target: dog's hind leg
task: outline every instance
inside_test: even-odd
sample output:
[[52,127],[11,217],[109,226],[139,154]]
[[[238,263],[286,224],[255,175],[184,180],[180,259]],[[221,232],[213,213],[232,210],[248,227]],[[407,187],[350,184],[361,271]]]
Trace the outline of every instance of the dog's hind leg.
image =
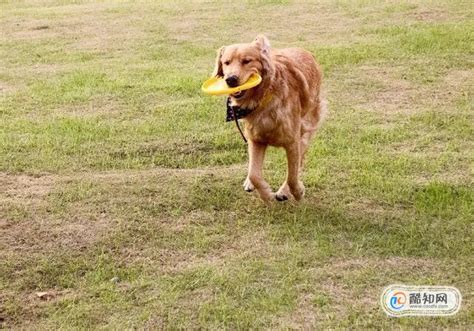
[[301,159],[300,154],[300,144],[301,143],[297,142],[285,147],[286,153],[287,155],[288,169],[286,181],[284,183],[278,191],[275,196],[278,201],[288,200],[289,194],[293,195],[296,200],[300,200],[304,195],[304,191],[305,191],[303,183],[299,180]]
[[305,123],[303,122],[302,132],[301,136],[300,145],[300,151],[301,155],[300,164],[300,172],[304,171],[303,170],[305,156],[310,142],[313,137],[323,123],[328,111],[327,100],[323,99],[320,99],[319,104],[315,107],[314,112],[310,112],[307,114],[317,114],[314,116]]
[[305,156],[312,138],[322,123],[327,113],[327,101],[321,98],[319,102],[312,110],[307,112],[301,123],[301,135],[299,141],[286,148],[288,163],[288,172],[287,179],[277,192],[275,197],[279,201],[288,200],[290,193],[294,196],[296,200],[300,200],[304,195],[304,185],[299,179],[302,174]]
[[267,145],[257,143],[250,140],[248,141],[249,161],[249,170],[248,177],[250,182],[255,188],[259,194],[262,199],[266,202],[268,202],[274,198],[274,194],[271,189],[270,185],[264,180],[262,171],[265,152],[267,147]]
[[314,131],[309,131],[311,132],[306,132],[306,133],[302,135],[300,143],[300,174],[302,173],[304,165],[304,161],[306,153],[308,149],[309,143],[311,139],[314,134]]

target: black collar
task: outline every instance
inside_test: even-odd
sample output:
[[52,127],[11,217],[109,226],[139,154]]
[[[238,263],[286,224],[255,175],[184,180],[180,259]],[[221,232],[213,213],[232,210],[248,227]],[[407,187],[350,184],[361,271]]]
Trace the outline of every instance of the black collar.
[[242,108],[239,106],[231,106],[230,96],[228,99],[227,97],[227,109],[226,122],[232,121],[237,119],[237,120],[245,117],[251,113],[254,109]]

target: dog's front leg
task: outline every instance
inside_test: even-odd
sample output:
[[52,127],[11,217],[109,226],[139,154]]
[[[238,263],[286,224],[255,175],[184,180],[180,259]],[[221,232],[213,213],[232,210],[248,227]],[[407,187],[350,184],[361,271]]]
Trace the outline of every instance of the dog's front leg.
[[253,185],[259,194],[262,199],[266,202],[270,201],[274,198],[274,194],[271,189],[268,183],[264,180],[263,175],[263,165],[264,157],[267,145],[257,143],[251,140],[248,141],[249,161],[249,171],[248,176],[249,180]]
[[287,200],[290,192],[296,200],[300,200],[304,195],[304,187],[303,183],[299,179],[300,169],[301,165],[300,148],[299,143],[295,143],[285,147],[286,153],[287,155],[288,169],[286,181],[284,183],[278,191],[276,195],[276,199],[280,201]]

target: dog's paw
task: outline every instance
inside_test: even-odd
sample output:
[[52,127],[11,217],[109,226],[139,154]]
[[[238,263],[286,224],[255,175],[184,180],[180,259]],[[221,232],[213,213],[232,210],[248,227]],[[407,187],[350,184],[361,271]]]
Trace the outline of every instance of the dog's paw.
[[255,187],[254,186],[251,182],[249,178],[247,177],[243,184],[243,187],[246,192],[250,192],[254,191]]
[[275,194],[275,199],[278,201],[285,201],[289,199],[287,195],[283,194],[277,194],[279,193]]
[[276,193],[271,192],[267,194],[260,194],[260,198],[261,198],[265,205],[270,207],[271,206],[275,203],[276,197]]
[[278,201],[285,201],[290,199],[291,195],[290,189],[287,183],[285,182],[279,189],[276,193],[275,195],[275,199]]
[[299,182],[298,185],[292,187],[291,185],[290,188],[292,194],[297,201],[301,200],[304,196],[305,192],[305,188],[302,182]]

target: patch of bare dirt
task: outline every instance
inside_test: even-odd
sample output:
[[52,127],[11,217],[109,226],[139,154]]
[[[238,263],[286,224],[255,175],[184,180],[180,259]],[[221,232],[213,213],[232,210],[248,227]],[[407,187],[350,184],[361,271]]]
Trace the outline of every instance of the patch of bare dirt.
[[[66,214],[59,213],[54,210],[55,206],[51,204],[50,194],[61,194],[63,187],[68,187],[68,183],[85,181],[94,183],[98,186],[117,190],[117,196],[110,198],[117,204],[122,198],[129,200],[134,198],[129,193],[143,186],[139,183],[146,183],[152,178],[164,178],[168,180],[183,182],[194,181],[196,176],[219,172],[231,173],[236,167],[231,167],[200,169],[171,169],[159,168],[148,170],[99,172],[95,173],[82,173],[63,175],[44,175],[34,176],[0,173],[0,186],[2,190],[0,194],[0,237],[4,239],[2,245],[6,250],[20,252],[35,252],[72,248],[80,250],[100,239],[102,234],[106,233],[108,229],[116,224],[116,220],[101,209],[106,202],[97,202],[80,201],[76,203],[71,203]],[[172,231],[178,232],[195,222],[210,222],[208,216],[195,214],[188,218],[182,218],[168,222]],[[160,183],[166,186],[166,182]]]
[[409,15],[417,21],[430,22],[437,22],[449,20],[451,16],[448,12],[440,10],[434,9],[428,9],[426,8],[412,13]]
[[373,299],[379,294],[379,287],[384,285],[387,278],[395,281],[404,274],[413,276],[415,270],[420,275],[433,273],[440,263],[432,259],[420,258],[413,258],[391,257],[386,259],[376,258],[337,259],[324,266],[316,268],[312,272],[316,278],[322,280],[321,284],[323,291],[331,297],[335,303],[339,302],[342,308],[345,302],[349,302],[354,294],[354,286],[358,287],[357,283],[359,278],[367,279],[372,274],[376,275],[374,282],[370,284],[370,288],[360,289],[369,294],[365,298],[361,298],[363,304],[365,299],[367,305],[373,305],[379,302]]
[[414,113],[435,107],[443,107],[453,109],[453,103],[462,96],[471,91],[474,85],[473,70],[456,70],[448,72],[445,76],[437,76],[432,84],[422,84],[403,78],[405,67],[401,66],[394,67],[378,65],[361,65],[353,70],[349,76],[346,72],[335,73],[336,78],[339,83],[337,87],[329,86],[329,95],[342,95],[341,100],[351,100],[351,106],[386,114]]
[[416,85],[400,77],[400,68],[363,65],[357,68],[357,73],[349,79],[349,85],[357,87],[358,83],[363,85],[359,91],[357,88],[351,91],[356,97],[354,101],[361,106],[370,110],[381,112],[391,113],[411,111],[415,108],[417,103],[414,101],[419,89]]
[[[204,266],[211,266],[216,267],[223,266],[233,260],[245,259],[246,257],[253,258],[259,258],[267,256],[270,252],[267,248],[268,244],[265,232],[253,232],[243,234],[236,238],[230,237],[226,240],[225,245],[217,245],[217,247],[211,249],[209,253],[199,253],[194,249],[178,248],[158,248],[148,243],[145,243],[139,247],[126,247],[121,250],[122,260],[126,263],[131,262],[146,265],[152,265],[149,261],[160,261],[157,272],[173,274],[189,271]],[[179,234],[179,232],[184,231],[183,225],[168,229],[168,224],[172,227],[172,223],[164,223],[165,230],[171,238],[176,230],[176,237],[182,239],[187,234]],[[186,231],[191,234],[195,221],[205,221],[202,219],[213,217],[208,214],[199,219],[194,221],[190,220],[187,224],[188,228]]]
[[[442,272],[441,262],[432,259],[420,258],[391,257],[386,259],[378,258],[355,258],[330,260],[327,264],[312,269],[308,272],[315,277],[312,283],[317,285],[309,290],[300,291],[296,309],[289,314],[277,317],[274,321],[274,325],[283,325],[292,328],[313,328],[323,321],[327,321],[328,315],[341,319],[350,313],[351,309],[374,311],[378,310],[379,297],[383,288],[394,282],[401,281],[404,275],[428,275]],[[373,282],[366,282],[372,277]],[[360,282],[361,278],[365,281]]]
[[45,19],[39,19],[31,18],[29,19],[23,18],[19,20],[10,20],[8,19],[4,21],[2,26],[2,30],[5,36],[10,40],[26,40],[30,41],[39,38],[51,38],[60,37],[61,35],[55,27],[49,20]]
[[8,94],[12,94],[22,88],[18,86],[14,86],[10,84],[5,83],[0,81],[0,95],[3,97],[7,96]]
[[77,251],[85,250],[96,241],[101,239],[101,235],[106,232],[109,226],[111,226],[111,221],[100,217],[90,217],[86,218],[76,217],[72,217],[66,220],[61,220],[51,219],[46,213],[45,216],[38,218],[34,216],[30,219],[20,222],[0,225],[0,234],[4,239],[4,243],[8,250],[18,253],[42,253],[67,249],[73,249]]
[[442,82],[439,87],[441,89],[445,86],[448,91],[452,93],[473,93],[474,83],[474,69],[468,69],[464,70],[451,70],[444,78]]
[[78,104],[73,104],[65,106],[58,108],[54,111],[54,114],[60,116],[69,115],[81,117],[93,117],[100,116],[109,117],[118,116],[123,113],[125,109],[121,102],[114,98],[110,97],[97,97],[90,100],[86,103]]
[[[19,322],[26,323],[31,327],[30,323],[40,318],[40,311],[52,305],[65,300],[76,300],[80,295],[77,290],[69,289],[59,289],[53,288],[39,291],[34,291],[29,293],[6,290],[0,293],[0,328],[4,327],[7,329],[14,328],[15,324]],[[14,317],[7,314],[7,311],[2,311],[2,303],[7,303],[7,301],[10,305],[14,302],[18,305],[18,309],[14,312],[16,316]]]
[[2,31],[6,40],[15,41],[54,40],[71,42],[73,48],[80,49],[106,51],[112,49],[124,49],[127,44],[143,37],[145,33],[141,27],[144,15],[143,9],[139,6],[108,3],[90,3],[82,5],[65,5],[52,8],[39,8],[37,12],[42,12],[42,16],[52,18],[38,18],[32,15],[30,17],[24,16],[19,19],[14,17],[6,19],[2,25]]
[[0,173],[0,183],[3,190],[0,196],[0,205],[2,205],[0,227],[0,235],[4,252],[40,253],[47,251],[53,251],[67,248],[84,249],[92,242],[98,239],[101,233],[106,229],[108,223],[102,216],[88,215],[70,215],[67,219],[63,219],[57,215],[52,214],[51,207],[48,200],[49,194],[63,181],[59,176],[47,175],[37,177],[25,175],[11,175]]
[[20,202],[27,205],[35,204],[44,199],[45,196],[50,192],[54,185],[57,178],[49,175],[41,176],[15,175],[11,175],[4,173],[0,173],[0,185],[3,189],[0,196],[0,200],[2,203],[13,202]]

